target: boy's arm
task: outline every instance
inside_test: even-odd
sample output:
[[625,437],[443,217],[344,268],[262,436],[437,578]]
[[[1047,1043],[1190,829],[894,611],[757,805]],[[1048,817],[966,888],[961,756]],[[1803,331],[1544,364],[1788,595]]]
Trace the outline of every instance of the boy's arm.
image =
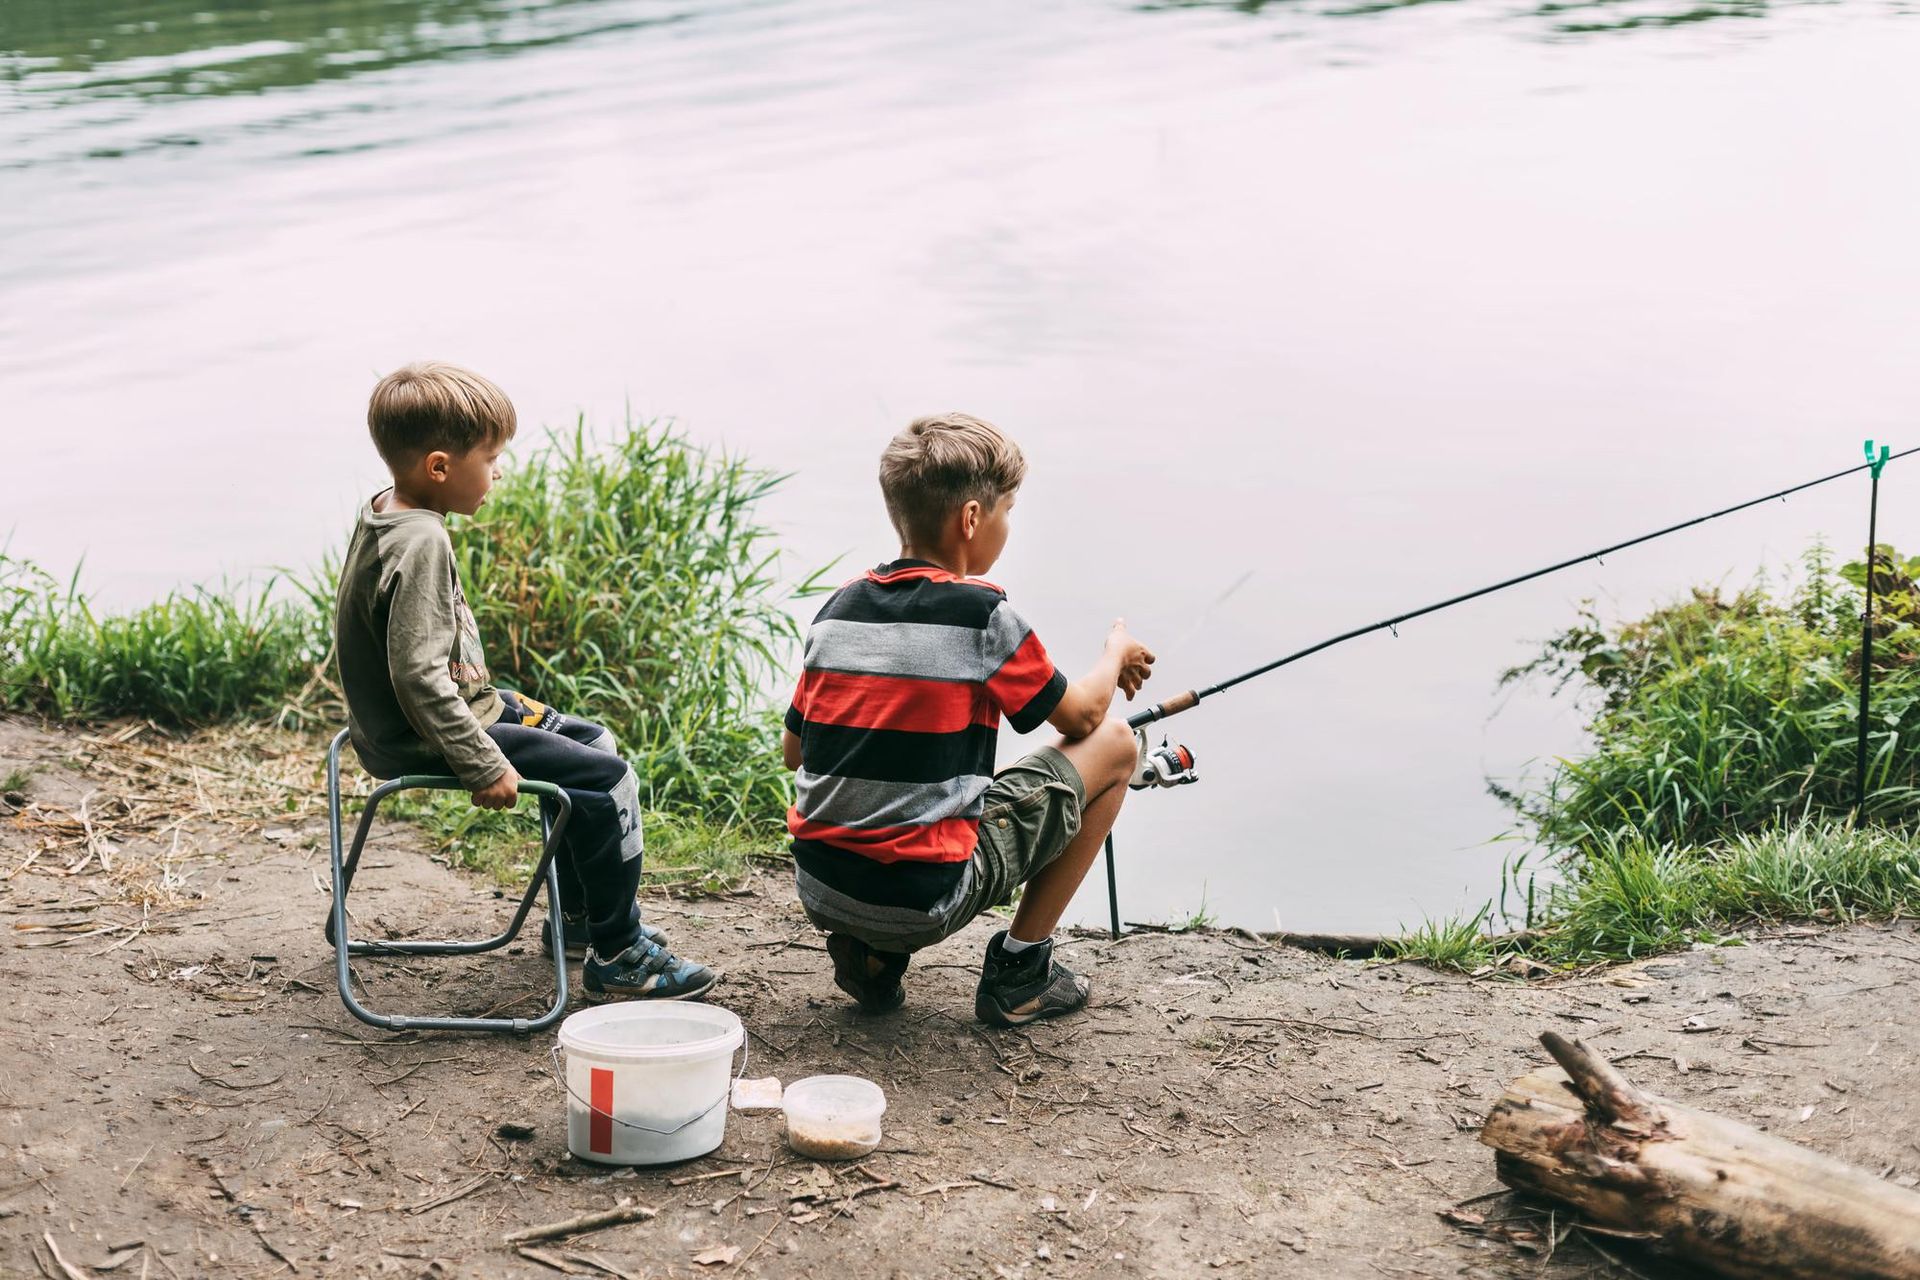
[[410,725],[485,807],[505,807],[512,802],[512,791],[497,795],[513,770],[498,745],[488,736],[457,689],[449,667],[456,638],[451,548],[423,538],[404,549],[394,571],[388,611],[387,658],[395,696]]
[[783,719],[782,756],[784,766],[789,770],[798,770],[803,762],[803,743],[800,733],[805,725],[804,706],[807,700],[808,683],[804,670]]
[[1070,684],[1047,720],[1069,741],[1086,737],[1095,731],[1105,719],[1116,689],[1123,691],[1130,701],[1150,674],[1154,655],[1130,635],[1123,620],[1116,620],[1109,632],[1103,653],[1092,669],[1079,680]]

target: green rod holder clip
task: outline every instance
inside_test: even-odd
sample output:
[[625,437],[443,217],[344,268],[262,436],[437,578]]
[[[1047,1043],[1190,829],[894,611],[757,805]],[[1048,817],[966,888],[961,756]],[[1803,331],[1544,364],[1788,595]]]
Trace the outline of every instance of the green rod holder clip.
[[1864,450],[1867,460],[1871,467],[1871,476],[1876,482],[1880,477],[1881,473],[1890,458],[1890,446],[1881,445],[1876,459],[1875,450],[1875,442],[1870,439],[1865,441]]

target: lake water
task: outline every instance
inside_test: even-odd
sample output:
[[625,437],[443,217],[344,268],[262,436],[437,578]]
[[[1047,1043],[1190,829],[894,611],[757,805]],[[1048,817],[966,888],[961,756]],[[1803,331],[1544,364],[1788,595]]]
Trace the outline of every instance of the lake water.
[[[1357,3],[852,2],[43,0],[0,8],[0,411],[11,549],[63,572],[85,556],[89,583],[116,605],[337,548],[380,471],[363,435],[364,396],[378,373],[422,355],[463,361],[498,379],[531,424],[662,414],[795,477],[770,510],[801,568],[893,554],[872,476],[880,444],[912,415],[956,406],[993,418],[1023,442],[1033,466],[998,579],[1076,674],[1118,613],[1161,652],[1155,695],[1212,681],[1355,624],[1857,461],[1863,437],[1917,444],[1919,20],[1890,3]],[[1200,756],[1200,786],[1133,797],[1117,831],[1127,915],[1319,929],[1377,929],[1478,905],[1497,890],[1508,818],[1484,787],[1580,743],[1575,709],[1494,682],[1593,595],[1618,611],[1793,558],[1814,535],[1863,542],[1865,480],[1838,484],[1328,652],[1212,701],[1173,724]],[[1914,542],[1920,484],[1894,465],[1885,489],[1882,538]],[[1103,918],[1103,887],[1091,881],[1077,912]]]

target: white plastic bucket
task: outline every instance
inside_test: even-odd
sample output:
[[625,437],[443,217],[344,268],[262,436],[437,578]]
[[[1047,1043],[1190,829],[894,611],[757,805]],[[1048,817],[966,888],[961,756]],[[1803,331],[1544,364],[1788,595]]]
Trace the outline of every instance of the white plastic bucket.
[[724,1139],[732,1077],[731,1057],[745,1039],[741,1022],[733,1012],[710,1004],[619,1002],[577,1012],[566,1018],[558,1033],[558,1048],[566,1053],[563,1076],[568,1096],[568,1148],[578,1159],[617,1165],[661,1164],[691,1159],[716,1149]]

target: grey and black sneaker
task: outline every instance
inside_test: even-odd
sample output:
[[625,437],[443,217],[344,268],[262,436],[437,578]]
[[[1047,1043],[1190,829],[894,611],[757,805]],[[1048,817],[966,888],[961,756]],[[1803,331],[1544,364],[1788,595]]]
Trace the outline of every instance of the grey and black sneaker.
[[1009,1027],[1073,1013],[1085,1007],[1089,999],[1090,982],[1053,960],[1053,943],[1051,938],[1012,955],[1001,947],[1008,934],[1003,929],[988,944],[976,997],[976,1018],[990,1026]]
[[834,978],[836,986],[855,1000],[863,1011],[870,1013],[884,1013],[899,1008],[904,1002],[905,996],[901,980],[908,967],[909,958],[906,954],[876,951],[859,939],[847,934],[829,933],[826,945],[834,964]]
[[[574,960],[583,959],[588,948],[589,932],[585,914],[578,915],[563,913],[558,919],[567,957]],[[542,928],[542,953],[550,958],[553,953],[553,931],[556,918],[550,913]],[[666,942],[665,932],[642,921],[638,931],[641,938],[664,946]]]
[[583,986],[590,998],[602,999],[615,997],[668,1000],[698,999],[714,986],[721,975],[706,966],[676,957],[660,945],[642,938],[620,954],[604,960],[590,947],[582,963]]

